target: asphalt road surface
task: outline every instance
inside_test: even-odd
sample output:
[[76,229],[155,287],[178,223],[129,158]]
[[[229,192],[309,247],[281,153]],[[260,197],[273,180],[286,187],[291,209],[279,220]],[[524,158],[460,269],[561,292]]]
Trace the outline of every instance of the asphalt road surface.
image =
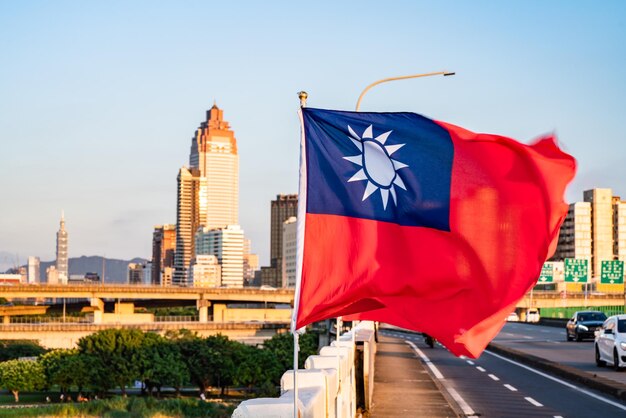
[[586,372],[626,385],[626,369],[618,372],[606,367],[601,368],[596,366],[593,340],[585,340],[581,342],[571,341],[566,341],[565,327],[559,328],[533,325],[521,323],[507,323],[501,332],[493,341],[499,345],[510,348],[555,362],[577,368]]
[[[561,417],[565,418],[614,417],[626,417],[626,404],[611,397],[565,381],[561,379],[487,351],[478,359],[457,358],[442,347],[438,345],[431,349],[426,346],[421,335],[382,329],[383,334],[404,340],[413,347],[417,357],[427,365],[433,378],[437,380],[448,397],[454,398],[465,416],[498,417]],[[592,345],[584,343],[558,344],[545,342],[551,338],[535,326],[520,324],[508,324],[498,338],[507,339],[509,344],[519,340],[530,341],[537,337],[537,343],[544,340],[544,344],[552,344],[552,350],[558,351],[561,346],[570,346],[573,351],[585,352],[579,346],[592,350]],[[540,333],[534,337],[529,335],[520,327],[528,327]],[[564,331],[558,335],[565,341]]]

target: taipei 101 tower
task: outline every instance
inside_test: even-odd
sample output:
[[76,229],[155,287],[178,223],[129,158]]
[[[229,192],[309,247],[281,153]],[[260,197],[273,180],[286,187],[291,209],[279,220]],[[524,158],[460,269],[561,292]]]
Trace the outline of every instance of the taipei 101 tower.
[[68,267],[68,234],[65,228],[64,212],[62,212],[60,223],[60,228],[57,233],[56,261],[56,267],[59,277],[59,281],[66,284],[69,276]]

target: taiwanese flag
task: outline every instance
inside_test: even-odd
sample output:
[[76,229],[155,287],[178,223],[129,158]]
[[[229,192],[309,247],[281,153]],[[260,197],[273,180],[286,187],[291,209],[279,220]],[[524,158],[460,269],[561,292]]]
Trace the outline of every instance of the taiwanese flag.
[[529,146],[502,136],[475,133],[412,113],[363,113],[302,108],[302,145],[298,225],[298,279],[294,312],[294,327],[299,328],[316,321],[344,315],[358,314],[358,318],[380,321],[433,335],[455,354],[477,357],[500,329],[517,302],[537,282],[543,262],[555,251],[559,228],[567,212],[567,206],[563,199],[565,188],[575,175],[576,161],[559,149],[553,137],[546,137]]

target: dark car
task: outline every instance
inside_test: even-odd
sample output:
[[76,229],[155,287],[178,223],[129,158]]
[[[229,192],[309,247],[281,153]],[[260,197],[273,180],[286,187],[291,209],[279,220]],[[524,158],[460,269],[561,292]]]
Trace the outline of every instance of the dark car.
[[596,330],[601,328],[607,317],[605,313],[598,311],[579,311],[574,313],[573,317],[567,322],[566,329],[566,335],[567,341],[571,341],[574,339],[577,341],[581,341],[584,339],[594,339]]

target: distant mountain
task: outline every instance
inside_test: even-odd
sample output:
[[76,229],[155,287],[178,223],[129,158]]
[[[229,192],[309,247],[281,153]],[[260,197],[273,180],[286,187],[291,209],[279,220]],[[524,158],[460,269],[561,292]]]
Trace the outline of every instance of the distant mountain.
[[[102,279],[103,267],[103,259],[104,261],[104,270],[105,274],[104,283],[127,283],[127,269],[129,263],[144,263],[149,260],[141,258],[136,258],[129,260],[110,259],[99,256],[82,256],[77,258],[69,258],[69,274],[84,274],[90,272],[96,272]],[[45,273],[47,268],[55,264],[55,261],[40,262],[41,279],[45,282]]]

